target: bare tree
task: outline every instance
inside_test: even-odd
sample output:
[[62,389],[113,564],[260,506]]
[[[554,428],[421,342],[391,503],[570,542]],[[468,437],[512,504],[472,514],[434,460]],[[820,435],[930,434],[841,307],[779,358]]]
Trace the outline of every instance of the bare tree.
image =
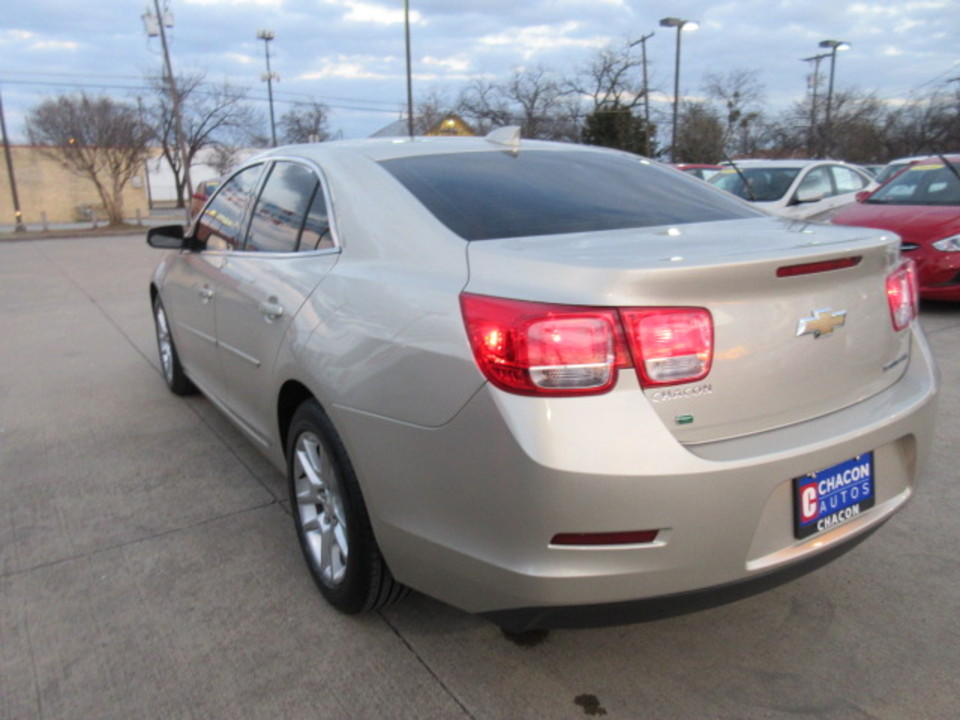
[[937,152],[954,151],[960,147],[960,85],[953,89],[946,87],[937,89],[889,112],[884,134],[887,154],[889,158]]
[[755,154],[762,139],[763,104],[765,91],[756,70],[735,69],[725,74],[707,74],[705,78],[704,89],[709,97],[720,105],[720,114],[724,121],[724,149],[727,154],[746,156]]
[[491,81],[480,79],[474,79],[463,90],[457,103],[457,112],[469,120],[481,134],[485,134],[497,127],[502,127],[512,124],[513,117],[504,93],[502,85]]
[[91,97],[82,93],[75,96],[63,95],[43,102],[28,113],[26,127],[29,141],[44,154],[62,163],[72,172],[91,181],[94,185],[106,211],[108,222],[112,225],[123,224],[123,190],[129,181],[141,171],[149,134],[141,122],[136,108],[105,97]]
[[834,93],[830,133],[830,146],[827,150],[828,155],[853,162],[865,163],[881,161],[885,157],[884,129],[887,119],[888,110],[886,105],[871,93],[864,93],[856,89],[850,89]]
[[623,43],[619,45],[611,44],[598,51],[588,66],[582,70],[574,80],[570,81],[572,88],[583,97],[591,99],[594,110],[603,109],[631,109],[641,104],[647,91],[643,79],[643,62],[632,43]]
[[648,93],[643,57],[636,49],[637,43],[624,42],[620,44],[611,44],[598,51],[589,64],[572,80],[568,81],[571,89],[580,97],[590,101],[593,109],[584,117],[582,138],[584,142],[652,155],[657,154],[653,139],[655,126],[636,114],[638,109],[645,100]]
[[516,70],[509,79],[501,83],[479,80],[472,81],[461,94],[457,107],[459,113],[468,118],[482,132],[508,125],[519,125],[523,137],[534,139],[567,140],[572,141],[578,139],[579,127],[579,109],[568,88],[549,70],[542,66],[531,69]]
[[723,121],[717,112],[708,103],[686,102],[681,105],[678,123],[677,145],[672,156],[673,162],[694,162],[715,163],[724,158],[724,142],[725,130]]
[[219,86],[211,86],[204,83],[202,75],[178,76],[177,84],[181,98],[181,111],[185,136],[186,156],[182,157],[177,148],[172,107],[168,97],[169,84],[159,78],[151,79],[157,99],[151,111],[155,122],[155,137],[174,176],[177,194],[177,207],[184,207],[187,175],[198,153],[203,149],[215,146],[223,139],[238,134],[252,134],[252,129],[258,126],[258,114],[245,102],[248,91],[224,83]]
[[329,109],[325,104],[315,101],[310,103],[298,103],[290,110],[282,115],[279,123],[283,136],[283,141],[287,143],[301,143],[322,142],[330,138],[328,127]]

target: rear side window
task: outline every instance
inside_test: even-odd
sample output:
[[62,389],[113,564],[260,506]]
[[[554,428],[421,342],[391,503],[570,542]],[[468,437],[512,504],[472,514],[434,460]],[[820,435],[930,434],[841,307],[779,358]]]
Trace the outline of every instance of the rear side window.
[[863,189],[870,182],[853,170],[842,166],[832,166],[831,169],[836,187],[838,193],[844,193],[855,192]]
[[236,250],[242,239],[244,214],[251,195],[255,188],[262,169],[262,165],[254,165],[239,172],[226,183],[207,206],[197,223],[195,238],[211,250]]
[[584,232],[701,222],[761,216],[758,212],[692,178],[629,156],[577,151],[542,151],[521,149],[519,153],[503,152],[459,153],[388,159],[380,164],[407,188],[438,220],[463,239],[476,240]]
[[296,252],[306,213],[319,187],[319,180],[309,169],[295,163],[278,161],[273,167],[255,206],[245,250],[264,252]]

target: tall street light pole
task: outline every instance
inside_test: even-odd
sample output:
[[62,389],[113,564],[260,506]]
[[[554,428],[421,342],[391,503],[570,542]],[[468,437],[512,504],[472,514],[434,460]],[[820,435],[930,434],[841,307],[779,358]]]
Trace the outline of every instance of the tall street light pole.
[[406,74],[407,96],[408,133],[410,138],[414,137],[413,101],[412,86],[412,75],[411,52],[409,12],[409,0],[404,0],[404,13],[405,35],[406,57]]
[[660,27],[676,27],[675,78],[672,117],[671,161],[676,163],[677,155],[678,108],[679,100],[679,82],[681,47],[681,33],[685,27],[691,30],[696,30],[699,26],[697,22],[673,17],[667,17],[659,21]]
[[279,80],[279,76],[271,71],[270,62],[269,44],[275,37],[275,31],[263,29],[257,32],[257,38],[264,41],[266,65],[267,71],[262,75],[261,79],[267,81],[271,133],[272,147],[277,147],[277,141],[272,88],[272,81],[275,79]]
[[640,43],[642,50],[643,82],[644,102],[644,120],[645,124],[644,129],[645,154],[648,158],[651,154],[650,135],[649,94],[647,67],[646,42],[656,34],[652,32],[629,44],[631,48]]
[[845,41],[831,40],[824,40],[819,43],[819,47],[829,49],[831,58],[826,111],[826,128],[824,146],[825,154],[829,155],[832,147],[832,117],[831,113],[836,59],[837,50],[848,50],[852,46]]
[[808,152],[813,156],[818,156],[817,141],[817,98],[819,82],[819,70],[820,62],[830,55],[827,52],[810,57],[804,58],[801,61],[814,63],[814,68],[811,85],[812,91],[810,128],[808,144]]

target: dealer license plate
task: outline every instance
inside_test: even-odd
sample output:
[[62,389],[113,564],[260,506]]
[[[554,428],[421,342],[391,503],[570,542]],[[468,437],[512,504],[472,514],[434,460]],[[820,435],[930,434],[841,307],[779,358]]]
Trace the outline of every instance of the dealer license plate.
[[875,504],[874,464],[872,451],[816,472],[793,480],[794,496],[794,521],[795,537],[801,539],[834,528],[856,517]]

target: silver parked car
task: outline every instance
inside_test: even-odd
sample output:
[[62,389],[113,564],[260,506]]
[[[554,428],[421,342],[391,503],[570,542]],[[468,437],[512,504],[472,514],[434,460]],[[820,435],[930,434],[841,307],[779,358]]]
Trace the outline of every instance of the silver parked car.
[[877,230],[811,225],[771,217],[728,194],[638,156],[583,146],[523,141],[508,128],[482,138],[351,141],[278,148],[250,160],[220,186],[192,225],[151,229],[149,244],[173,250],[159,263],[150,287],[163,375],[173,393],[200,390],[288,475],[295,525],[308,566],[325,598],[345,612],[379,607],[413,588],[512,628],[549,625],[565,613],[651,602],[686,608],[691,591],[750,588],[809,568],[853,546],[904,506],[915,490],[931,440],[937,380],[933,360],[918,324],[915,270],[900,257],[897,236]]

